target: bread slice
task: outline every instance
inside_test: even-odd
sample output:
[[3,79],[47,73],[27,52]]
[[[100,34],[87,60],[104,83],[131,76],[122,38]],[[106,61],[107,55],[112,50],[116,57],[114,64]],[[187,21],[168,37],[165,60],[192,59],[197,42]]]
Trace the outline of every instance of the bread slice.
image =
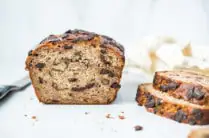
[[51,35],[42,41],[35,50],[30,51],[26,61],[26,68],[29,72],[31,80],[37,96],[40,101],[44,103],[69,104],[108,104],[114,101],[115,98],[120,87],[120,81],[125,61],[124,53],[124,49],[121,45],[111,38],[82,30],[70,30],[65,33],[61,35]]
[[136,96],[136,100],[140,106],[145,106],[147,110],[148,111],[158,115],[161,116],[174,120],[178,122],[191,124],[192,125],[196,124],[201,125],[209,124],[209,108],[207,107],[194,104],[188,102],[183,100],[180,100],[168,95],[168,94],[154,89],[151,83],[145,83],[147,84],[142,84],[138,86],[137,94]]
[[185,70],[177,70],[175,71],[164,71],[156,72],[154,77],[153,84],[154,88],[167,93],[172,96],[179,99],[183,99],[190,102],[191,103],[202,105],[209,106],[209,76],[193,71]]
[[209,138],[209,128],[201,128],[193,130],[192,130],[188,137],[189,138]]

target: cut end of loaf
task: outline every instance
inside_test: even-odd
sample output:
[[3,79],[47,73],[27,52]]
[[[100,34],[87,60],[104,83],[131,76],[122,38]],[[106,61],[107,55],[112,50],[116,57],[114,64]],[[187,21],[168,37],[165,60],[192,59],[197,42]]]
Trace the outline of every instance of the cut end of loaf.
[[107,104],[113,102],[116,97],[118,91],[120,87],[120,82],[122,71],[124,64],[123,48],[122,50],[117,46],[113,45],[118,45],[113,39],[109,40],[105,37],[94,34],[84,31],[72,31],[60,36],[54,36],[46,40],[42,41],[39,47],[35,50],[30,53],[27,59],[26,64],[26,68],[29,70],[31,79],[38,98],[41,102],[46,103],[73,104]]

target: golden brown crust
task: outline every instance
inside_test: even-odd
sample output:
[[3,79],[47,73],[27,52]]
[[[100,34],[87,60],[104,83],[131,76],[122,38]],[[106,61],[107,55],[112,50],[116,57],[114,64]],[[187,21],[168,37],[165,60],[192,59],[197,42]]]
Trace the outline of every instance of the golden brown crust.
[[[203,85],[201,85],[198,83],[193,82],[193,83],[175,79],[170,76],[163,75],[168,71],[162,71],[160,72],[156,72],[153,81],[153,87],[158,90],[165,92],[174,97],[179,99],[183,99],[190,102],[195,104],[209,106],[209,89]],[[181,73],[180,70],[178,74],[178,72],[174,72],[172,73],[178,75],[182,74]],[[197,79],[199,76],[197,73],[196,75]],[[193,79],[195,80],[196,78],[194,77]],[[190,73],[192,73],[191,71]]]
[[98,43],[100,47],[104,47],[114,52],[123,59],[124,63],[125,62],[124,49],[124,47],[111,38],[103,35],[99,35],[91,32],[88,32],[83,30],[79,30],[75,29],[77,30],[69,30],[63,34],[61,35],[49,35],[48,37],[41,41],[37,48],[35,50],[31,50],[28,54],[28,56],[26,60],[26,69],[29,69],[32,56],[36,56],[36,51],[42,48],[47,48],[51,49],[54,48],[61,49],[59,48],[64,49],[65,44],[64,46],[63,44],[67,43],[69,47],[69,43],[70,41],[70,46],[75,46],[78,44],[82,44],[83,46],[87,46],[84,44],[90,44],[93,46],[98,46]]
[[195,108],[191,105],[179,104],[175,102],[171,101],[170,101],[166,98],[160,98],[157,96],[152,94],[150,91],[154,90],[149,90],[145,87],[152,84],[142,84],[138,86],[138,88],[136,98],[136,100],[140,106],[145,106],[147,110],[148,111],[155,114],[174,120],[181,123],[185,123],[193,125],[198,124],[198,125],[202,125],[209,124],[209,109]]
[[[108,52],[114,53],[117,57],[119,57],[122,59],[120,64],[123,66],[119,67],[115,67],[118,68],[123,69],[125,63],[124,50],[123,46],[118,43],[111,38],[105,36],[82,30],[68,30],[68,31],[61,35],[51,35],[46,38],[40,42],[40,43],[36,49],[30,51],[26,60],[26,68],[30,73],[30,77],[32,81],[32,84],[34,84],[32,78],[32,74],[31,72],[35,65],[33,65],[33,61],[41,50],[46,49],[51,49],[55,51],[63,51],[67,49],[71,49],[72,47],[81,46],[91,46],[95,48],[102,49],[106,49],[107,53]],[[58,101],[54,100],[54,101],[51,100],[47,101],[40,96],[40,93],[38,89],[34,87],[34,88],[36,95],[40,102],[46,103],[49,104],[69,104],[68,101]],[[119,88],[114,88],[116,92],[113,98],[104,103],[100,103],[96,101],[94,102],[96,103],[74,103],[75,104],[108,104],[112,103],[115,99],[117,95],[117,90],[118,92]],[[116,83],[120,84],[121,74],[118,74],[118,78],[119,78],[116,82]],[[72,103],[70,103],[70,104],[74,104]]]

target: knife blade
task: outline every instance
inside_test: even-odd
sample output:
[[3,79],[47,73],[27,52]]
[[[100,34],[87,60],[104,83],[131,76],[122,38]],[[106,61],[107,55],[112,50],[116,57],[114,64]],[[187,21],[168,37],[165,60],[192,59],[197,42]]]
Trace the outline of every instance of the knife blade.
[[30,78],[27,76],[26,76],[21,79],[17,81],[10,85],[0,85],[0,100],[4,98],[8,93],[16,91],[20,91],[24,89],[31,84]]

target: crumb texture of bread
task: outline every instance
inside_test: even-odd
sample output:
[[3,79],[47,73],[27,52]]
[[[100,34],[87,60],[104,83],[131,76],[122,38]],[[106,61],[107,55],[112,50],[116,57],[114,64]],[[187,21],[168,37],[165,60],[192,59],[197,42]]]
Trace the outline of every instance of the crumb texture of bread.
[[136,100],[140,106],[145,106],[148,112],[154,113],[154,114],[171,119],[176,121],[180,123],[184,123],[192,125],[204,125],[209,124],[209,108],[204,106],[193,104],[183,100],[177,99],[169,95],[158,90],[154,89],[151,83],[145,83],[147,84],[142,84],[138,86],[137,94],[136,96]]
[[209,76],[194,71],[184,70],[177,70],[173,71],[162,71],[156,72],[153,81],[153,87],[158,90],[162,91],[169,94],[169,95],[179,99],[183,99],[186,101],[188,101],[195,104],[209,106]]
[[61,35],[51,35],[40,42],[40,43],[36,49],[29,52],[26,61],[26,68],[29,72],[32,83],[39,101],[50,104],[108,104],[114,101],[115,97],[116,99],[117,92],[120,88],[120,80],[122,75],[122,71],[125,63],[124,50],[123,46],[118,43],[110,37],[105,36],[82,30],[69,30]]
[[193,130],[192,130],[189,135],[188,138],[209,138],[209,128],[201,128]]

